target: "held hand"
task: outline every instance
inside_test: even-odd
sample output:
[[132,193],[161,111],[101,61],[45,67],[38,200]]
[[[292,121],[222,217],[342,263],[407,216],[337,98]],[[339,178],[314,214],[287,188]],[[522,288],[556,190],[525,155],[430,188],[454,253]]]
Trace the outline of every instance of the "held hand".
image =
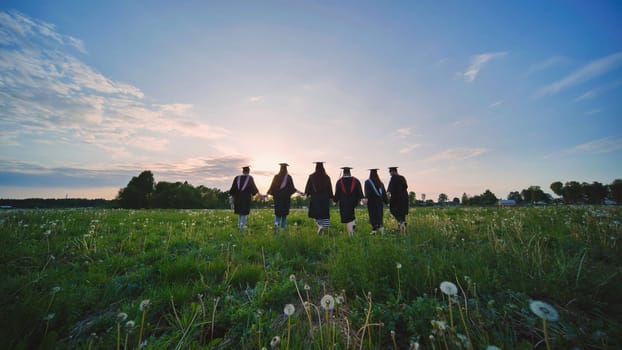
[[361,201],[362,205],[366,205],[368,203],[368,199],[367,198],[363,198]]

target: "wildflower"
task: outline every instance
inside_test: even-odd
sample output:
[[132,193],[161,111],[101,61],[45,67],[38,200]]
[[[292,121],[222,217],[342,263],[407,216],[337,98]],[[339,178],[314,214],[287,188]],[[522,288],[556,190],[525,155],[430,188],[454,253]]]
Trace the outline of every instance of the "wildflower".
[[445,281],[443,282],[441,282],[440,287],[441,291],[445,294],[450,296],[457,295],[458,291],[458,290],[455,284],[451,282]]
[[294,314],[295,310],[295,308],[293,304],[286,304],[284,310],[285,315],[289,316],[288,317]]
[[150,299],[146,299],[140,302],[139,309],[140,311],[144,311],[149,305],[150,303]]
[[128,333],[132,331],[135,326],[135,322],[132,320],[130,320],[126,322],[124,327],[126,331]]
[[270,342],[270,345],[273,349],[278,347],[280,343],[281,340],[279,336],[274,336]]
[[392,338],[394,338],[396,334],[395,330],[391,330],[390,333]]
[[296,276],[293,274],[292,273],[289,277],[289,280],[293,282],[297,281],[296,280]]
[[530,302],[530,308],[533,313],[542,319],[549,321],[556,321],[560,318],[555,308],[548,304],[544,302],[540,301],[534,301],[536,300]]
[[128,317],[127,313],[121,312],[117,314],[117,322],[119,323],[124,322],[127,318]]
[[396,267],[398,270],[402,268],[402,264],[398,262],[396,265]]
[[325,294],[321,299],[321,306],[326,310],[330,310],[334,309],[335,301],[333,297],[329,294]]
[[304,288],[305,291],[308,291],[312,288],[306,283],[305,283]]
[[444,321],[442,321],[432,320],[431,323],[434,329],[438,331],[445,331],[447,328],[447,323]]
[[340,304],[344,303],[344,297],[341,295],[337,295],[335,298],[335,302],[338,304]]
[[56,286],[52,288],[50,292],[50,294],[54,295],[55,294],[59,292],[60,292],[61,288],[62,287]]
[[46,230],[44,233],[45,236],[49,236],[51,234],[51,230]]

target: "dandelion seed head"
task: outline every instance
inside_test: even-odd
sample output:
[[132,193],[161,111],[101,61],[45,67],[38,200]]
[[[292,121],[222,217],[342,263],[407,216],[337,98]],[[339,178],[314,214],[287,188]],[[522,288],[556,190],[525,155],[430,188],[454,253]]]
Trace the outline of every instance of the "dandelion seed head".
[[297,281],[296,280],[296,276],[293,274],[292,273],[289,277],[289,280],[293,282]]
[[333,310],[335,305],[335,301],[332,295],[328,294],[325,294],[321,299],[321,307],[325,309],[326,310]]
[[47,315],[43,317],[43,320],[48,321],[49,321],[55,318],[55,313],[48,313]]
[[128,317],[127,313],[121,312],[117,314],[117,322],[119,323],[124,322],[127,318]]
[[139,309],[140,311],[144,311],[150,304],[150,299],[146,299],[140,302]]
[[391,330],[390,333],[392,338],[395,338],[396,333],[395,330]]
[[304,289],[306,291],[312,290],[311,289],[311,287],[306,283],[305,282]]
[[447,281],[442,281],[440,285],[440,289],[444,294],[452,296],[457,295],[458,291],[457,287],[454,283]]
[[397,264],[396,262],[396,267],[398,270],[402,268],[402,264],[398,262]]
[[124,327],[127,332],[131,331],[135,326],[135,322],[132,320],[130,320],[126,322]]
[[52,293],[52,295],[57,293],[61,291],[61,287],[57,286],[56,286],[52,288],[50,292],[51,295]]
[[559,315],[554,307],[546,303],[541,301],[534,300],[530,302],[530,308],[533,313],[542,319],[549,321],[555,321],[559,320]]
[[281,340],[279,336],[274,336],[270,342],[270,345],[273,349],[278,347],[280,343]]
[[286,304],[284,308],[284,312],[288,317],[294,314],[295,310],[295,308],[293,304]]

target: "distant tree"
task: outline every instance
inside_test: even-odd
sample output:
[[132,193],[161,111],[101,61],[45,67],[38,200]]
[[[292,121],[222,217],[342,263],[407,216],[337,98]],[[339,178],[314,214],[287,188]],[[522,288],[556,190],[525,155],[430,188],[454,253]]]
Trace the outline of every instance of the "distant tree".
[[425,202],[426,198],[426,194],[424,193],[422,193],[421,196],[421,200]]
[[416,199],[416,193],[411,191],[411,192],[408,193],[409,202],[409,206],[415,206],[417,202]]
[[438,198],[438,202],[441,203],[443,203],[447,201],[448,200],[448,196],[444,193],[440,193]]
[[602,204],[607,196],[609,191],[608,187],[599,182],[593,182],[592,184],[584,183],[582,184],[583,188],[583,192],[585,196],[587,203],[592,204]]
[[579,182],[575,181],[570,181],[565,184],[563,188],[563,198],[565,203],[573,204],[583,202],[584,198],[583,187]]
[[481,196],[481,205],[493,205],[497,204],[498,200],[498,199],[491,191],[487,189]]
[[555,181],[557,182],[553,182],[550,186],[550,188],[556,195],[561,196],[563,197],[564,191],[564,185],[559,181]]
[[523,189],[521,192],[522,198],[523,196],[524,201],[532,203],[543,201],[547,198],[546,195],[539,186],[531,186],[527,189]]
[[133,177],[125,188],[122,188],[119,192],[117,198],[121,207],[126,208],[138,209],[139,208],[151,208],[151,201],[155,188],[155,183],[153,175],[151,171],[147,170],[141,173],[138,177]]
[[465,205],[469,205],[469,196],[465,193],[464,192],[461,198],[461,204]]
[[455,205],[459,205],[460,203],[460,199],[458,197],[454,197],[452,201]]
[[622,204],[622,179],[616,179],[608,186],[609,188],[609,198],[614,201],[615,201],[619,204]]
[[507,197],[508,200],[513,200],[517,203],[521,203],[522,202],[522,198],[521,194],[517,191],[512,191],[514,192],[510,192]]

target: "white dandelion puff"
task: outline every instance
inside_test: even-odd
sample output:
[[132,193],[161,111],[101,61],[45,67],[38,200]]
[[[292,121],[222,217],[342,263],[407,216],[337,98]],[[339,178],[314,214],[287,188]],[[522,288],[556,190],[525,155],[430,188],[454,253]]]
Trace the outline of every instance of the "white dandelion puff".
[[280,344],[281,339],[280,338],[279,336],[274,336],[270,342],[270,345],[272,349],[277,348]]
[[444,294],[452,296],[457,295],[458,291],[457,286],[453,283],[448,281],[445,281],[441,282],[440,287],[441,290]]
[[535,300],[530,302],[530,308],[533,313],[542,319],[549,321],[556,321],[559,319],[559,315],[554,307],[544,302]]
[[61,287],[57,286],[56,286],[52,288],[50,292],[51,295],[52,293],[52,295],[57,293],[61,291]]
[[321,307],[325,309],[326,310],[333,310],[334,308],[335,302],[334,297],[329,294],[325,294],[321,299]]
[[119,323],[124,322],[127,318],[128,317],[127,313],[123,312],[121,312],[117,314],[117,322]]
[[398,262],[396,263],[396,267],[398,270],[402,268],[402,264]]
[[296,276],[293,274],[292,273],[289,277],[289,280],[293,282],[296,281]]
[[140,311],[144,311],[150,304],[150,299],[146,299],[140,302],[139,309]]
[[286,304],[284,308],[284,312],[288,317],[294,314],[295,310],[295,308],[293,304]]

